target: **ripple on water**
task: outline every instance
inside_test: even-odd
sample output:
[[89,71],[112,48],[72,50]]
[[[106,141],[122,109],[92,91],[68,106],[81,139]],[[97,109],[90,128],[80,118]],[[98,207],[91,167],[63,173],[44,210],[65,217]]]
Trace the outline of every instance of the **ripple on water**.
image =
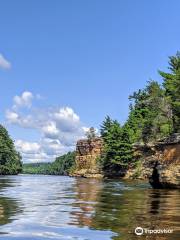
[[[39,240],[52,239],[101,240],[120,240],[132,240],[137,238],[133,233],[136,226],[140,226],[150,228],[173,228],[175,233],[166,237],[165,239],[172,240],[180,239],[179,231],[180,229],[180,191],[156,190],[151,189],[149,185],[140,181],[135,182],[112,180],[105,180],[107,181],[93,179],[75,178],[56,176],[41,176],[21,175],[19,176],[8,176],[0,178],[0,238],[5,239],[41,239]],[[149,240],[151,236],[147,236]]]

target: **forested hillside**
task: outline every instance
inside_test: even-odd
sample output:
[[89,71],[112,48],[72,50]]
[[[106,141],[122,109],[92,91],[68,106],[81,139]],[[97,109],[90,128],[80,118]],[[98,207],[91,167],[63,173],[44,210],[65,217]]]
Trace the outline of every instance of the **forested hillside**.
[[101,135],[104,141],[104,150],[101,159],[101,165],[104,170],[108,169],[108,171],[124,167],[125,168],[136,164],[136,160],[133,155],[133,144],[137,143],[145,145],[156,142],[161,139],[166,138],[172,134],[180,132],[180,51],[175,56],[169,57],[169,63],[168,72],[158,71],[163,81],[162,85],[154,80],[148,81],[144,89],[140,89],[132,94],[129,98],[130,99],[129,114],[127,121],[121,126],[119,122],[107,116],[101,126]]
[[10,137],[6,129],[1,125],[0,126],[0,174],[3,175],[12,175],[20,173],[22,169],[21,157],[20,155],[15,149],[14,143]]
[[23,167],[23,173],[30,174],[39,174],[58,175],[67,175],[72,171],[75,164],[75,152],[69,152],[63,156],[57,157],[55,161],[51,163],[34,163],[24,164]]

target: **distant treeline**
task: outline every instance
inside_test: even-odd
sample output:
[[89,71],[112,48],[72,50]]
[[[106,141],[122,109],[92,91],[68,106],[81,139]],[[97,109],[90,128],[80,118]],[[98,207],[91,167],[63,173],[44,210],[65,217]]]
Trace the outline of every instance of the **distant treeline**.
[[57,157],[55,161],[51,163],[31,163],[23,164],[23,173],[28,174],[38,174],[57,175],[69,175],[72,170],[73,172],[73,168],[75,165],[75,152],[69,152],[63,156]]

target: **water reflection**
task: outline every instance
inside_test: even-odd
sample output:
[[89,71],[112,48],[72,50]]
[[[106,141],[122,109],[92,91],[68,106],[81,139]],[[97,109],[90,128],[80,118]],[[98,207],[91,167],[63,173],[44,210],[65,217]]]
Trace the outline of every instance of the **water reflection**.
[[174,232],[170,239],[180,239],[180,194],[178,190],[153,190],[153,189],[149,191],[149,193],[148,197],[149,197],[147,205],[149,206],[149,211],[148,209],[147,215],[149,216],[149,220],[152,229],[161,228],[161,229],[166,228],[173,229]]
[[11,177],[0,178],[0,232],[2,239],[41,239],[39,240],[51,239],[102,240],[122,240],[133,240],[138,238],[134,233],[134,229],[138,226],[149,229],[166,228],[173,228],[174,234],[141,236],[140,239],[149,239],[154,240],[159,239],[176,240],[180,239],[180,194],[178,190],[152,190],[149,185],[141,182],[121,182],[117,180],[107,180],[105,181],[93,179],[74,178],[53,176],[15,176]]
[[16,215],[21,212],[21,210],[18,205],[18,202],[15,200],[14,199],[3,196],[1,196],[2,191],[6,189],[7,188],[13,187],[13,182],[11,180],[4,177],[1,177],[0,180],[0,225],[4,225],[10,223],[14,220]]
[[96,180],[84,179],[77,179],[75,187],[76,196],[76,200],[73,204],[76,208],[79,207],[79,212],[78,210],[71,212],[72,216],[72,223],[77,224],[81,226],[85,225],[92,229],[105,230],[109,230],[117,234],[111,239],[138,239],[134,234],[134,229],[138,226],[150,229],[169,228],[174,230],[173,234],[166,236],[146,236],[146,239],[180,239],[180,195],[178,191],[158,190],[154,190],[146,185],[139,185],[127,183],[124,184],[116,181],[106,181],[104,182]]
[[18,210],[18,206],[17,202],[9,198],[1,197],[0,200],[0,225],[3,225],[9,223],[13,221],[13,216],[15,216],[17,214]]
[[160,209],[160,205],[161,201],[160,202],[161,196],[162,195],[160,190],[155,190],[151,193],[150,200],[151,198],[150,207],[150,214],[154,214],[154,215],[158,214]]
[[102,191],[103,186],[103,182],[99,180],[95,179],[89,179],[89,180],[81,178],[77,178],[74,187],[73,191],[76,193],[75,197],[75,201],[76,202],[72,203],[73,209],[71,212],[71,220],[70,224],[81,226],[88,226],[88,227],[92,226],[93,216],[95,212],[95,207],[98,201]]

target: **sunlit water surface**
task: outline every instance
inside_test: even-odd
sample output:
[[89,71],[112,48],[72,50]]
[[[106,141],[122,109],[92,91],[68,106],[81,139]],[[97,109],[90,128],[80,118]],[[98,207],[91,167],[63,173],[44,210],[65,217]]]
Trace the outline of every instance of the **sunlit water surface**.
[[[9,239],[14,240],[20,239],[35,240],[95,240],[108,240],[112,239],[116,240],[120,239],[124,240],[145,239],[157,240],[156,239],[180,240],[180,192],[177,190],[153,190],[147,183],[139,182],[133,182],[114,180],[102,180],[53,176],[25,175],[18,176],[10,176],[0,177],[0,238],[7,240]],[[173,229],[173,233],[169,234],[148,235],[136,236],[133,230],[138,226],[150,229],[162,229],[166,228]]]

